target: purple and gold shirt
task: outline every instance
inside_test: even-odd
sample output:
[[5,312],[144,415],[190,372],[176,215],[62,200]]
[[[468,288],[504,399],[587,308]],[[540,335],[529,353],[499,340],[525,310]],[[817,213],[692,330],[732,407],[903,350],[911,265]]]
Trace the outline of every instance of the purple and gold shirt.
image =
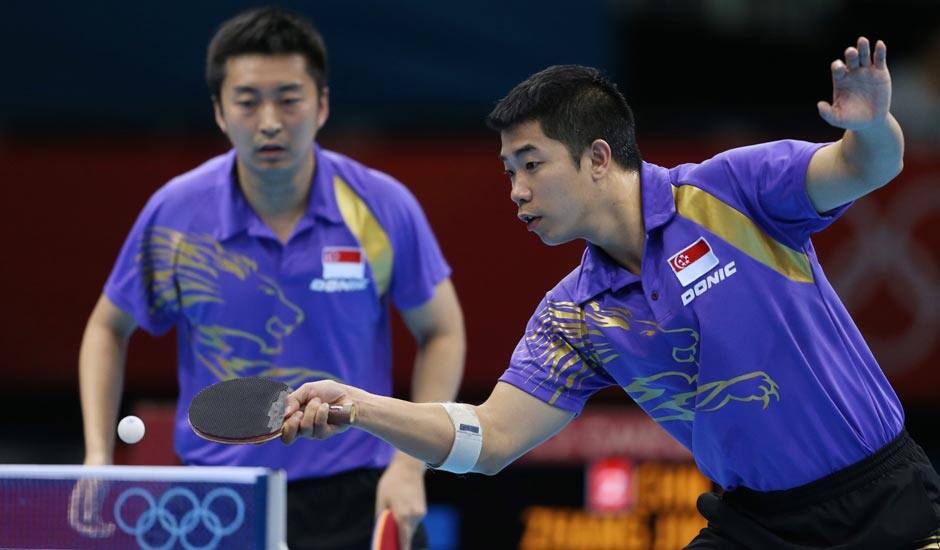
[[435,287],[451,273],[419,204],[400,182],[343,156],[315,147],[316,166],[307,210],[284,245],[248,205],[234,178],[235,151],[215,158],[169,182],[152,196],[130,232],[104,290],[107,296],[147,331],[156,335],[177,327],[179,398],[175,430],[175,449],[185,463],[203,465],[249,465],[286,469],[289,479],[324,476],[356,468],[386,466],[391,457],[392,447],[364,432],[352,430],[325,441],[300,440],[288,449],[278,442],[257,446],[225,446],[195,437],[188,425],[187,408],[194,394],[209,384],[234,377],[259,376],[281,380],[294,387],[316,379],[335,379],[385,396],[391,392],[391,348],[389,303],[403,310],[420,306],[432,297]]
[[903,411],[896,396],[858,330],[820,268],[809,236],[832,222],[847,206],[819,215],[805,191],[805,176],[810,158],[821,145],[795,141],[781,141],[727,151],[699,164],[685,164],[669,169],[643,162],[640,175],[646,241],[640,276],[629,273],[593,244],[587,247],[580,265],[547,294],[530,320],[502,379],[559,408],[578,413],[593,392],[611,385],[619,386],[665,429],[692,452],[701,472],[728,490],[740,486],[762,491],[781,490],[808,483],[863,459],[893,439],[903,426]]

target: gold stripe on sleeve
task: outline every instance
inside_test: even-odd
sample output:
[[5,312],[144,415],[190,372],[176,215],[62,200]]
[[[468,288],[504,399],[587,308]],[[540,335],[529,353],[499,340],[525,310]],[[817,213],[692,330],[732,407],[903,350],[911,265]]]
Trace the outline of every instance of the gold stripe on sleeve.
[[814,281],[809,259],[806,254],[792,249],[771,237],[745,215],[703,190],[691,185],[682,185],[674,189],[678,214],[704,227],[752,258],[795,282],[810,283]]
[[343,219],[362,247],[370,264],[378,296],[383,296],[389,288],[394,256],[389,237],[366,204],[350,187],[341,177],[337,176],[333,180],[337,203]]

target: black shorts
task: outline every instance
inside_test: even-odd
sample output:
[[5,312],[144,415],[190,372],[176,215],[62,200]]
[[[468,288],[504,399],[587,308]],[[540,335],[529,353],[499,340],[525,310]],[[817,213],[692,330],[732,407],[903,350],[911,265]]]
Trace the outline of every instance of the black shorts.
[[721,494],[707,493],[698,498],[698,508],[709,524],[686,548],[690,550],[722,549],[789,550],[826,548],[844,550],[881,550],[919,548],[940,548],[940,479],[922,449],[903,430],[897,438],[873,455],[856,464],[811,483],[785,491],[757,492],[741,488]]
[[[375,501],[377,486],[383,470],[377,469],[357,469],[326,478],[313,478],[289,482],[287,488],[287,515],[288,547],[292,550],[324,549],[347,550],[369,549],[375,518]],[[413,539],[413,550],[427,549],[427,537],[423,523],[417,530]]]

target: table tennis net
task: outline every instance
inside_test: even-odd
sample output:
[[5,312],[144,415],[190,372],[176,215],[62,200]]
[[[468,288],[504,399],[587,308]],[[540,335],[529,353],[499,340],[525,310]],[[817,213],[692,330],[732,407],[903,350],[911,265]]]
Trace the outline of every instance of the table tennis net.
[[286,483],[283,472],[257,468],[145,467],[118,466],[105,467],[0,465],[0,548],[141,549],[184,549],[188,550],[284,548]]

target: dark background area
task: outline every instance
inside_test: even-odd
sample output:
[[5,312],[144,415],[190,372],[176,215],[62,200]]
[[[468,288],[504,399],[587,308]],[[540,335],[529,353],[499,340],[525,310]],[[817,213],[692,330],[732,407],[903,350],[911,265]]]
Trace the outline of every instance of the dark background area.
[[[448,3],[423,1],[281,2],[311,17],[323,34],[331,55],[331,117],[319,141],[402,180],[419,198],[450,262],[467,321],[469,350],[462,400],[481,402],[503,369],[529,315],[542,295],[579,261],[582,242],[548,249],[517,223],[497,156],[499,138],[484,129],[482,118],[515,83],[550,64],[579,63],[600,67],[617,82],[635,109],[643,158],[661,165],[700,161],[728,147],[781,138],[833,140],[841,135],[816,115],[816,101],[830,98],[829,64],[861,34],[886,41],[895,88],[894,111],[905,129],[908,151],[905,171],[891,186],[855,206],[845,218],[815,240],[821,260],[906,405],[910,430],[936,461],[940,458],[938,345],[940,260],[937,223],[940,174],[940,5],[935,1],[792,0],[788,1],[543,1]],[[220,22],[257,2],[202,3],[171,0],[160,3],[8,3],[0,20],[0,51],[4,52],[0,105],[0,176],[4,184],[2,210],[5,378],[0,394],[0,463],[79,463],[82,459],[81,418],[77,390],[77,354],[82,331],[127,231],[149,195],[172,177],[227,149],[227,142],[215,127],[203,78],[205,47]],[[546,475],[558,482],[553,491],[538,491],[538,469],[518,465],[495,479],[430,480],[431,496],[443,500],[472,493],[478,502],[513,494],[502,506],[564,502],[580,506],[582,469],[574,465]],[[173,336],[157,340],[138,332],[130,345],[124,413],[144,402],[172,402],[176,393]],[[413,346],[400,323],[396,324],[396,389],[405,396]],[[597,395],[595,402],[633,407],[620,390]],[[519,529],[518,519],[506,511],[506,530]]]

